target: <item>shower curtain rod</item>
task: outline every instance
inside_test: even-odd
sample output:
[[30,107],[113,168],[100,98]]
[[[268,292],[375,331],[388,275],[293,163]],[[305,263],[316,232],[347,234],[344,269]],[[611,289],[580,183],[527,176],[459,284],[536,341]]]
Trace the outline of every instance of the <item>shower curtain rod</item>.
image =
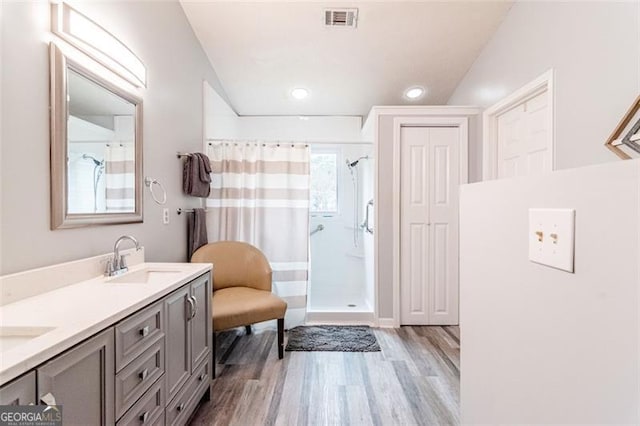
[[230,141],[239,142],[252,143],[275,144],[279,143],[284,144],[305,144],[309,145],[324,144],[336,145],[347,144],[373,145],[373,142],[361,141],[310,141],[305,140],[301,141],[271,140],[247,139],[235,139],[213,138],[208,138],[205,140],[211,144],[211,142],[226,142]]

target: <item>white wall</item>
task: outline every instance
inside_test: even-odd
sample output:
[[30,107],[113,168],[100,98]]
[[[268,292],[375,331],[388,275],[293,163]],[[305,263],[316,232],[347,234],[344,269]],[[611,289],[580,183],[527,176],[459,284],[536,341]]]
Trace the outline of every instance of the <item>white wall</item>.
[[602,146],[640,91],[640,2],[585,1],[565,2],[553,2],[519,1],[514,4],[503,22],[447,102],[453,105],[472,104],[487,107],[550,69],[554,69],[555,102],[556,168],[561,169],[618,160],[615,155]]
[[257,139],[271,141],[279,140],[288,141],[314,141],[338,143],[358,141],[362,140],[361,132],[362,118],[357,116],[238,116],[228,102],[223,98],[209,85],[205,83],[204,88],[205,118],[205,131],[206,138],[221,139]]
[[194,204],[194,200],[181,195],[181,162],[176,159],[175,151],[200,151],[202,140],[202,82],[205,78],[222,94],[220,85],[178,2],[71,2],[74,6],[118,37],[142,59],[148,69],[148,88],[143,91],[144,109],[144,174],[156,178],[163,183],[168,192],[167,208],[171,210],[171,224],[161,225],[162,207],[153,203],[147,190],[144,195],[144,224],[104,226],[65,230],[50,231],[49,160],[49,61],[47,41],[49,29],[49,2],[2,2],[2,127],[1,166],[2,206],[0,273],[4,274],[89,256],[111,251],[116,238],[123,234],[136,235],[145,247],[148,259],[156,261],[186,261],[186,229],[184,217],[175,215],[175,208]]
[[204,94],[204,123],[205,127],[204,132],[206,138],[226,138],[233,139],[237,137],[239,126],[239,118],[235,111],[228,104],[216,91],[208,82],[204,82],[203,86]]
[[360,116],[310,116],[306,117],[290,116],[247,116],[239,118],[239,127],[238,134],[239,138],[254,139],[311,141],[338,142],[360,141],[362,120]]
[[[461,340],[464,345],[461,356],[461,423],[466,424],[639,424],[639,345],[640,226],[640,161],[627,161],[556,172],[546,176],[494,181],[463,186],[461,192]],[[576,209],[575,275],[532,263],[528,259],[528,208],[572,208]]]

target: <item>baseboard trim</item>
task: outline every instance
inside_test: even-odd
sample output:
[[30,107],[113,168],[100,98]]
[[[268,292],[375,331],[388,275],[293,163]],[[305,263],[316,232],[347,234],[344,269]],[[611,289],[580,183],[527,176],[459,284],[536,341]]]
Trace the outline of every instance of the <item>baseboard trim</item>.
[[394,318],[379,318],[378,321],[378,327],[383,328],[398,328],[395,324]]

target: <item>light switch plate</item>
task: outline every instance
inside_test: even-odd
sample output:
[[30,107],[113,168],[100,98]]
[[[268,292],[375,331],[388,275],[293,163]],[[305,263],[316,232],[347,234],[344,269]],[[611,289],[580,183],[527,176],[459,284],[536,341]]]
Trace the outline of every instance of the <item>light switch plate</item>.
[[575,210],[571,209],[529,209],[529,259],[533,262],[574,273],[575,222]]

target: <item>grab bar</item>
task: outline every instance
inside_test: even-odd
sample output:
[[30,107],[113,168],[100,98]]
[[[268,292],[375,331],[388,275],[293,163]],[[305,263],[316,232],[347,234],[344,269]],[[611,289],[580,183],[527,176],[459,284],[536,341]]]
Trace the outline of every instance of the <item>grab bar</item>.
[[372,198],[367,204],[366,206],[365,219],[361,227],[362,228],[367,232],[371,234],[373,234],[373,230],[370,226],[369,223],[369,219],[370,207],[374,206],[374,201]]
[[324,226],[321,224],[319,224],[315,229],[311,231],[309,235],[311,236],[318,232],[324,230]]

